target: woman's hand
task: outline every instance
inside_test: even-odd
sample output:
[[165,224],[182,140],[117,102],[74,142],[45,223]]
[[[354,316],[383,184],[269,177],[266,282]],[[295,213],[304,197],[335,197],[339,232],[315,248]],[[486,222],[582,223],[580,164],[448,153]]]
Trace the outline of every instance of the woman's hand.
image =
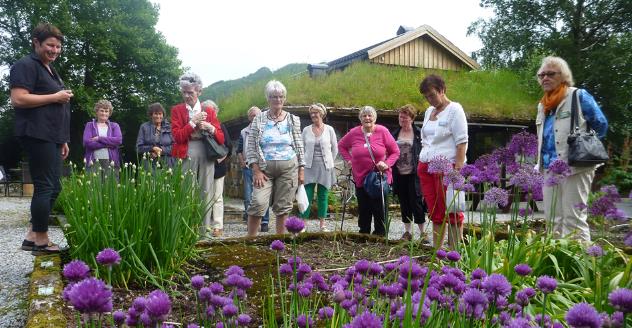
[[155,157],[160,157],[162,152],[162,149],[160,147],[154,146],[152,149],[152,156]]
[[259,168],[258,164],[253,164],[253,184],[255,188],[261,188],[268,179],[264,173]]
[[302,184],[304,184],[304,167],[299,167],[298,172],[298,181],[299,185]]
[[208,122],[204,121],[203,121],[198,124],[198,128],[201,130],[207,131],[211,134],[214,134],[216,129],[213,125]]
[[73,98],[73,94],[71,90],[61,90],[55,94],[57,104],[58,103],[63,103],[61,104],[68,103],[70,100],[72,96]]
[[191,119],[191,120],[195,125],[199,126],[201,122],[205,121],[207,116],[207,113],[203,111],[200,112],[195,114]]
[[389,167],[385,162],[381,161],[379,161],[376,165],[377,169],[381,172],[382,172],[386,171]]

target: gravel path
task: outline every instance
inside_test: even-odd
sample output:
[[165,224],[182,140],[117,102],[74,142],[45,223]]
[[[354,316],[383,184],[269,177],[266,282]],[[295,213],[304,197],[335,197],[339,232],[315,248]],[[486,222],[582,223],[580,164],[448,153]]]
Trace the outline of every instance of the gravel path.
[[[33,268],[34,257],[30,252],[22,251],[20,247],[28,226],[29,216],[30,198],[0,197],[0,324],[0,328],[8,328],[21,327],[25,325],[28,308],[27,299],[27,293],[30,274]],[[57,227],[50,227],[51,240],[65,244],[61,230]]]

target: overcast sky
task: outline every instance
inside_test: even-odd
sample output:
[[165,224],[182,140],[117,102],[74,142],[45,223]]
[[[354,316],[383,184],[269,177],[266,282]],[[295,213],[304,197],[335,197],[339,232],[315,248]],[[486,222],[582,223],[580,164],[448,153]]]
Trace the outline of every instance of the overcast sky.
[[151,0],[160,5],[160,17],[156,28],[162,32],[169,44],[179,49],[179,57],[185,66],[201,76],[205,86],[220,80],[236,79],[254,72],[264,66],[274,70],[291,63],[314,63],[327,62],[395,36],[396,31],[400,25],[418,27],[424,24],[430,25],[467,54],[482,47],[480,41],[476,36],[466,36],[467,27],[478,18],[491,16],[490,11],[481,9],[478,0],[391,0],[387,1],[347,0],[282,0],[278,1],[232,0],[208,1],[196,0]]

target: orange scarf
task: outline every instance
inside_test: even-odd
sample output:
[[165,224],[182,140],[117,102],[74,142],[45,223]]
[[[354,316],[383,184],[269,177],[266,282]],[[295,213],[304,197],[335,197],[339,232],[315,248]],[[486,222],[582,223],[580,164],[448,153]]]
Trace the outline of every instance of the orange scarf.
[[545,92],[545,93],[540,102],[543,106],[545,115],[549,115],[550,112],[555,110],[559,104],[566,95],[568,87],[565,83],[562,83],[558,88],[554,90],[549,92]]

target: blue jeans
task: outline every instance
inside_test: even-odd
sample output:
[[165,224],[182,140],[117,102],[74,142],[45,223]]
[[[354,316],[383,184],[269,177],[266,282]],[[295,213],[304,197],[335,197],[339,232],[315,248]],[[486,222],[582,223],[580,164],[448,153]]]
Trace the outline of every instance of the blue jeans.
[[[253,174],[252,169],[247,167],[243,169],[244,191],[244,218],[248,218],[246,213],[249,207],[251,201],[253,190]],[[262,219],[262,224],[269,224],[269,209],[268,209]]]

